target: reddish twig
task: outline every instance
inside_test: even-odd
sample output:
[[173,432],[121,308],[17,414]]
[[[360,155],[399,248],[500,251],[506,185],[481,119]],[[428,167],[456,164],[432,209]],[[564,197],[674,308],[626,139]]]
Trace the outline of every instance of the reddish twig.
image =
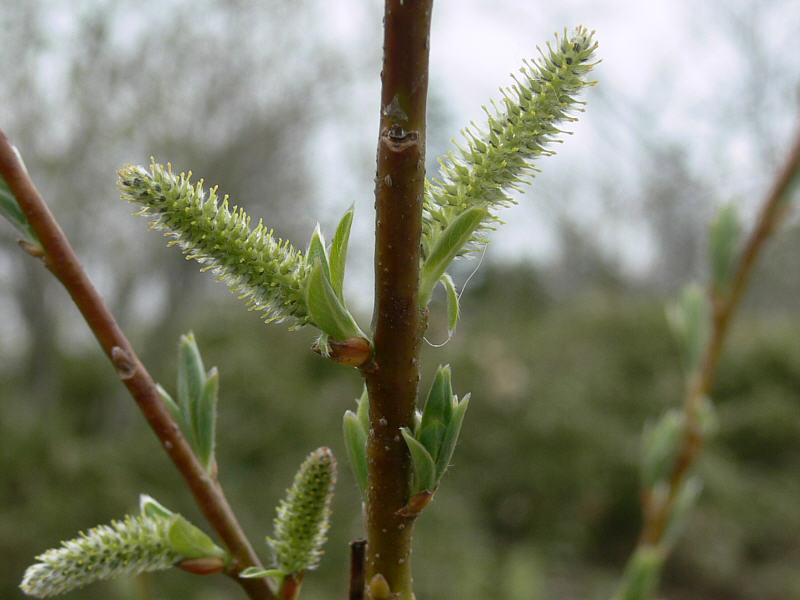
[[775,179],[762,205],[757,221],[742,250],[732,280],[729,293],[717,296],[712,294],[712,327],[699,368],[690,381],[684,404],[686,424],[683,440],[670,479],[670,488],[667,501],[659,506],[650,506],[645,497],[644,515],[645,520],[640,543],[644,545],[656,545],[661,541],[678,494],[690,471],[702,449],[704,441],[699,420],[700,404],[712,391],[724,344],[734,315],[741,302],[758,259],[766,243],[788,209],[788,195],[800,178],[800,130],[798,132],[785,163]]
[[404,600],[413,597],[410,562],[412,520],[399,514],[409,499],[410,465],[408,451],[400,433],[400,427],[412,427],[419,376],[418,358],[423,322],[418,300],[424,171],[429,44],[432,0],[385,0],[385,10],[380,131],[377,155],[374,338],[374,360],[364,371],[370,402],[371,433],[368,444],[369,488],[366,513],[368,548],[366,575],[368,580],[377,574],[383,575],[394,593]]
[[134,350],[85,272],[68,240],[40,195],[4,133],[0,130],[0,174],[5,180],[41,243],[44,253],[40,257],[51,272],[65,287],[121,379],[169,456],[183,477],[203,514],[230,552],[236,564],[228,572],[244,589],[250,598],[257,600],[272,600],[274,595],[265,579],[242,579],[237,576],[240,570],[249,566],[260,566],[259,559],[241,528],[218,482],[205,471],[161,400],[154,381],[139,359]]

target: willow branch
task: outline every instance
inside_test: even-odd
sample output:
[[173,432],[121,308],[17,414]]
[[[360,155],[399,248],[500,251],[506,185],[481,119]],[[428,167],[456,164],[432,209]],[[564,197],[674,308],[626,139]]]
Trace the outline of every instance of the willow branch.
[[153,379],[139,359],[134,350],[85,272],[74,250],[19,160],[5,134],[0,130],[0,174],[5,180],[41,243],[44,254],[40,257],[45,265],[66,289],[108,358],[172,461],[182,475],[204,516],[226,546],[235,560],[235,566],[229,573],[253,600],[271,600],[275,597],[265,579],[240,579],[237,572],[249,566],[260,566],[259,559],[240,526],[218,482],[205,471],[160,398]]
[[755,267],[764,247],[789,208],[789,195],[793,187],[800,179],[800,131],[798,131],[785,163],[774,180],[762,204],[757,221],[743,248],[733,276],[729,294],[712,296],[712,316],[711,331],[698,370],[691,378],[684,404],[686,428],[676,463],[671,474],[668,500],[659,507],[644,506],[645,521],[640,543],[646,545],[657,545],[661,540],[677,496],[700,452],[704,442],[699,419],[700,404],[711,392],[715,381],[718,365],[733,317],[743,298]]
[[380,133],[377,154],[374,337],[374,363],[364,370],[370,401],[371,434],[368,441],[369,487],[366,512],[368,545],[366,575],[368,580],[380,573],[385,578],[394,594],[403,600],[413,597],[410,562],[412,520],[398,514],[409,499],[410,465],[408,451],[400,433],[400,427],[412,427],[419,377],[418,359],[423,319],[418,302],[425,147],[426,102],[428,78],[429,41],[432,0],[386,0],[385,7]]

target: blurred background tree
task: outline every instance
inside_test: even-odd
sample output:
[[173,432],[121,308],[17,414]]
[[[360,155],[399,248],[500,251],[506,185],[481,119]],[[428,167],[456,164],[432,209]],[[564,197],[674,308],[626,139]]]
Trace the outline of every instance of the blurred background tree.
[[[598,29],[605,60],[586,120],[576,127],[576,138],[534,184],[464,297],[466,317],[452,343],[430,353],[426,367],[449,361],[459,375],[457,393],[472,391],[474,399],[452,477],[424,518],[416,560],[419,597],[485,598],[501,578],[503,596],[513,600],[607,598],[639,530],[637,459],[641,425],[680,399],[679,359],[663,318],[663,302],[705,265],[705,224],[719,203],[733,199],[748,213],[776,167],[797,111],[800,65],[789,36],[800,22],[800,7],[789,0],[649,4],[656,17],[645,17],[633,2],[565,2],[557,9],[519,3],[468,1],[437,5],[432,54],[430,156],[438,156],[454,123],[464,122],[501,76],[559,23],[587,22]],[[307,450],[324,443],[342,456],[339,419],[359,391],[336,367],[308,352],[311,337],[268,328],[147,234],[116,196],[114,173],[120,164],[155,157],[192,168],[294,240],[301,241],[314,226],[310,213],[338,217],[332,207],[357,202],[354,254],[368,257],[381,3],[344,2],[332,8],[317,2],[32,0],[0,5],[0,123],[23,150],[30,170],[144,359],[159,380],[174,381],[177,334],[194,329],[208,362],[221,368],[220,464],[232,502],[254,540],[271,529],[271,510]],[[139,492],[150,493],[192,518],[195,510],[157,444],[56,284],[15,249],[13,233],[2,225],[0,254],[0,597],[17,598],[20,575],[35,554],[74,532],[124,512]],[[719,380],[720,434],[702,461],[706,489],[688,532],[667,568],[663,596],[676,599],[800,598],[800,516],[798,512],[800,452],[800,270],[796,269],[800,232],[795,218],[769,250],[723,363]],[[346,541],[360,532],[355,485],[343,474],[326,558],[305,592],[311,600],[345,593]],[[202,581],[177,573],[74,592],[73,598],[217,598],[238,593],[226,581]],[[650,19],[664,19],[654,51],[642,47],[632,22],[646,31]],[[353,283],[369,307],[370,285],[366,270]],[[424,568],[427,556],[448,567],[445,574]],[[445,323],[433,323],[432,342],[446,338]],[[483,33],[482,48],[470,48],[467,32]],[[488,84],[474,78],[489,68]],[[462,282],[474,265],[462,263]]]

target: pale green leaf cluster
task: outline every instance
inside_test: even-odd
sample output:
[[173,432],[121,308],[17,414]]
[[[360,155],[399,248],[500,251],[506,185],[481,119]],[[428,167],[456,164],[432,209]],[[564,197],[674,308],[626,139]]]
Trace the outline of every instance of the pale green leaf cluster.
[[179,424],[199,460],[208,473],[212,473],[216,467],[215,453],[217,409],[219,390],[219,373],[215,366],[206,372],[193,332],[180,337],[178,356],[177,403],[161,385],[156,386],[160,395],[173,417]]
[[220,200],[215,187],[206,192],[201,181],[191,184],[191,173],[175,175],[170,168],[152,162],[149,171],[139,166],[128,165],[120,169],[118,183],[123,199],[143,207],[139,214],[149,217],[154,228],[166,232],[189,258],[197,261],[213,272],[247,303],[251,309],[261,311],[268,322],[288,321],[297,326],[306,325],[309,321],[305,295],[305,284],[311,270],[302,254],[288,242],[275,238],[272,231],[261,222],[251,229],[251,219],[241,207],[230,206],[227,196]]
[[453,393],[450,366],[439,366],[422,411],[418,417],[413,431],[402,427],[401,432],[410,452],[414,474],[411,493],[435,492],[451,461],[469,403],[470,395],[466,395],[461,400]]
[[336,461],[330,449],[322,447],[312,452],[301,465],[286,496],[278,506],[274,526],[274,536],[267,540],[273,551],[278,570],[284,574],[298,573],[315,568],[319,563],[329,527],[331,510],[330,506],[336,480]]
[[369,421],[369,400],[366,386],[364,386],[361,396],[357,401],[357,411],[346,410],[343,419],[343,434],[348,460],[361,493],[365,496],[368,483],[367,448],[368,434],[370,426]]
[[424,198],[423,259],[421,302],[429,301],[432,290],[453,258],[486,241],[485,232],[497,222],[496,210],[514,203],[509,193],[529,181],[537,170],[533,163],[538,157],[554,154],[549,147],[563,132],[560,128],[562,123],[576,120],[575,114],[583,104],[576,97],[584,87],[594,84],[586,78],[594,65],[593,56],[597,45],[591,31],[579,26],[570,34],[556,35],[554,44],[549,43],[539,59],[525,63],[512,86],[501,90],[502,98],[485,109],[487,120],[483,126],[472,124],[463,130],[464,144],[442,158],[439,178],[428,181]]

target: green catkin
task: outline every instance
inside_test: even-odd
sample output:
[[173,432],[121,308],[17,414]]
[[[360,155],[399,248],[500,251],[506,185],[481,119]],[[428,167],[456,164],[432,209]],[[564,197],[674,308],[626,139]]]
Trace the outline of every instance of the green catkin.
[[315,568],[319,562],[329,526],[330,516],[330,504],[336,479],[336,461],[332,452],[327,448],[319,448],[310,454],[300,467],[284,500],[279,504],[274,524],[274,537],[267,540],[273,550],[278,568],[285,574],[298,573]]
[[202,180],[195,184],[191,183],[191,173],[174,175],[171,168],[152,162],[149,171],[139,166],[127,165],[118,172],[118,184],[123,199],[143,207],[138,214],[149,217],[153,228],[167,233],[189,258],[197,261],[213,272],[253,310],[261,311],[266,322],[288,321],[297,328],[309,322],[304,296],[305,284],[310,271],[304,256],[287,241],[276,239],[261,221],[252,230],[250,217],[239,207],[229,207],[227,195],[219,201],[216,186],[205,193]]
[[62,542],[61,547],[49,550],[37,557],[38,562],[27,569],[20,587],[25,594],[40,598],[46,598],[62,594],[85,586],[93,582],[126,576],[131,576],[146,572],[168,569],[182,558],[171,549],[166,540],[170,520],[140,516],[128,516],[123,520],[93,528],[74,539]]
[[[483,207],[492,211],[515,203],[509,192],[530,181],[537,170],[533,163],[536,158],[555,153],[547,147],[557,141],[561,133],[560,123],[576,121],[574,113],[582,110],[583,103],[575,97],[585,87],[594,84],[585,77],[597,62],[591,62],[597,45],[591,31],[579,26],[572,34],[555,35],[555,44],[549,44],[538,60],[526,61],[512,86],[501,90],[502,98],[499,103],[492,100],[492,109],[484,107],[488,121],[482,129],[473,123],[461,132],[466,144],[440,158],[440,177],[427,182],[424,199],[423,253],[428,256],[442,232],[463,212],[473,207]],[[485,242],[485,233],[499,220],[491,211],[464,248],[462,254]]]

